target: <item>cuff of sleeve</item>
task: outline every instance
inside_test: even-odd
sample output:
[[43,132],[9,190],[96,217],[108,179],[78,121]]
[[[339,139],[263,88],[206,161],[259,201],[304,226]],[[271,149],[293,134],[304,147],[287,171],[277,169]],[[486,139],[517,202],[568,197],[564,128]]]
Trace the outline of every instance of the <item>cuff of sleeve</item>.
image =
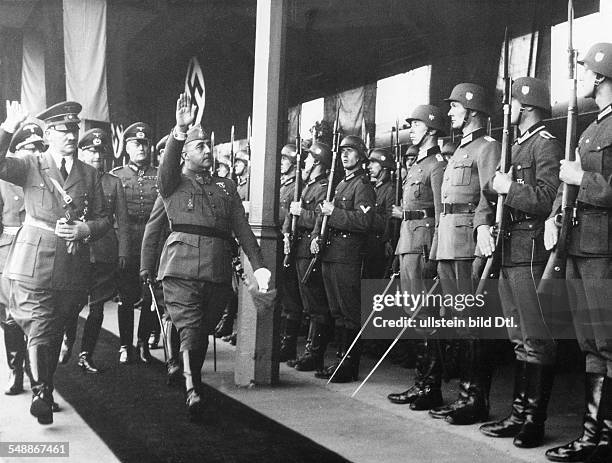
[[176,127],[174,127],[173,132],[173,136],[176,140],[181,141],[185,141],[187,137],[187,133],[178,131]]
[[8,128],[4,123],[1,123],[0,126],[0,128],[6,132],[6,133],[13,134],[14,132],[13,130]]
[[519,188],[519,184],[515,182],[512,182],[511,184],[508,192],[505,199],[505,204],[511,207],[515,197],[515,195],[519,192],[517,191]]

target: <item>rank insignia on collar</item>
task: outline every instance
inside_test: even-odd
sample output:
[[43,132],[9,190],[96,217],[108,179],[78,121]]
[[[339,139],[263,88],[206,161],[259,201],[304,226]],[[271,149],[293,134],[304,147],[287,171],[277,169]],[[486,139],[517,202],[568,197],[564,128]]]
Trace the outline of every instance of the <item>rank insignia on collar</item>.
[[360,205],[360,207],[364,214],[366,214],[371,208],[371,206],[368,206],[366,207],[362,205]]

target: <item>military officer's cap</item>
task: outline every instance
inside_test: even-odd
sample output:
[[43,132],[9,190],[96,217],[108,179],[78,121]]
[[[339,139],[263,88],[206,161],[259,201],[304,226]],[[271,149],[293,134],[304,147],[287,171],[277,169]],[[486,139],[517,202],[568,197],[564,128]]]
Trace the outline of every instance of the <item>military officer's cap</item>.
[[608,78],[612,78],[612,43],[607,43],[597,43],[590,48],[584,58],[577,62],[582,65],[587,65],[589,69]]
[[370,152],[368,159],[372,162],[373,161],[379,162],[381,166],[390,170],[393,170],[395,166],[393,158],[387,150],[383,148],[373,148]]
[[79,141],[78,144],[79,149],[88,149],[93,148],[101,152],[110,152],[110,142],[109,138],[107,134],[103,129],[98,128],[94,128],[85,132]]
[[40,125],[35,122],[27,121],[20,126],[13,136],[10,143],[9,149],[11,152],[15,152],[25,147],[30,144],[38,144],[44,147],[43,131]]
[[196,141],[210,141],[210,137],[208,133],[198,124],[193,126],[188,129],[187,133],[187,137],[185,141],[185,145],[191,142]]
[[486,94],[485,89],[477,84],[469,83],[460,83],[455,86],[452,91],[450,96],[445,101],[450,102],[454,101],[462,104],[467,109],[480,112],[490,116],[490,111]]
[[71,101],[65,101],[53,105],[37,115],[36,118],[42,120],[47,128],[52,127],[60,131],[78,130],[78,124],[80,121],[78,115],[82,109],[82,107],[79,103]]
[[285,144],[281,150],[281,157],[285,157],[291,162],[295,164],[296,162],[297,152],[296,145],[294,144]]
[[523,105],[532,106],[537,107],[549,113],[551,111],[550,96],[548,85],[543,80],[530,77],[522,77],[515,80],[512,86],[512,97],[514,98]]
[[326,143],[319,141],[315,141],[307,150],[315,159],[328,168],[332,167],[331,166],[332,158],[332,152],[330,147]]
[[150,143],[152,139],[152,130],[150,126],[146,123],[142,122],[137,122],[130,125],[125,131],[123,135],[124,142],[135,140]]
[[366,158],[366,154],[367,148],[364,142],[360,137],[354,135],[350,135],[343,138],[339,147],[341,151],[344,148],[352,148],[358,151],[358,152],[362,158]]
[[168,135],[166,135],[160,139],[157,143],[155,147],[155,148],[158,153],[163,149],[165,149],[166,144],[168,139]]
[[447,121],[444,112],[438,107],[431,105],[418,105],[413,111],[410,116],[405,120],[410,123],[414,120],[422,121],[428,128],[437,130],[441,135],[445,135],[447,130]]
[[244,150],[240,150],[235,154],[235,158],[234,162],[242,161],[244,164],[248,166],[249,161],[249,157],[248,153]]

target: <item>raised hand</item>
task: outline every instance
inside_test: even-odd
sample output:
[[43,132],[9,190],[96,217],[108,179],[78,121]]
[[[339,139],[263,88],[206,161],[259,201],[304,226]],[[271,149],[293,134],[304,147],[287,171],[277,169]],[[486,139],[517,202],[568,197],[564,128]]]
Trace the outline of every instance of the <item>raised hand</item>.
[[176,122],[178,127],[184,132],[194,120],[195,110],[195,106],[191,104],[191,99],[190,94],[182,93],[177,100],[176,109]]
[[27,114],[24,110],[19,101],[12,101],[6,100],[6,112],[7,116],[3,124],[3,126],[7,131],[12,133],[16,131],[20,124],[27,118]]

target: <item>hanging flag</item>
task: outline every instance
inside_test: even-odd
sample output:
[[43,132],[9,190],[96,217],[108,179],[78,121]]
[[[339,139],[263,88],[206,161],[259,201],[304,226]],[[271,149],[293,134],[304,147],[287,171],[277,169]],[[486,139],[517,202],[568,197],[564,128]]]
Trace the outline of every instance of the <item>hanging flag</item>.
[[196,57],[192,57],[188,64],[188,68],[185,80],[185,93],[187,93],[191,96],[192,102],[196,107],[194,125],[200,124],[205,106],[205,86],[203,73],[197,58]]
[[124,128],[122,124],[117,124],[111,123],[111,134],[113,150],[115,159],[119,159],[121,157],[123,150],[123,138]]

